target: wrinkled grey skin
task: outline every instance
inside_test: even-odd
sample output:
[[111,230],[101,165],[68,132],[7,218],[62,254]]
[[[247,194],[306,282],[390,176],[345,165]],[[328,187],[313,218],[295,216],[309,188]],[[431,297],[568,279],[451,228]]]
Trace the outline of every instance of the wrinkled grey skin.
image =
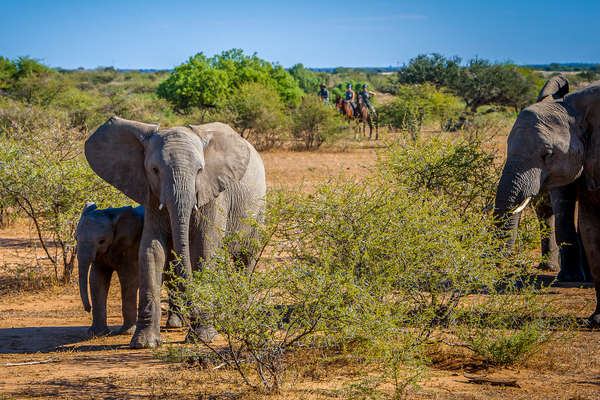
[[[537,217],[542,228],[548,227],[550,231],[548,236],[543,238],[541,242],[542,255],[544,259],[539,268],[545,270],[559,270],[558,281],[580,282],[589,279],[589,272],[578,233],[575,226],[575,209],[577,194],[577,184],[573,184],[541,192],[533,202]],[[560,74],[549,79],[539,93],[537,101],[553,101],[562,99],[569,91],[568,79]],[[511,251],[517,232],[518,220],[513,226],[508,245]]]
[[[92,325],[89,329],[89,333],[94,336],[106,335],[111,333],[107,325],[106,305],[108,292],[112,275],[115,270],[118,274],[121,290],[123,324],[117,333],[122,334],[132,334],[135,327],[137,306],[137,294],[139,282],[138,259],[138,249],[142,231],[144,210],[142,206],[135,208],[129,207],[100,209],[93,203],[86,203],[79,221],[75,235],[77,242],[77,254],[79,270],[79,284],[81,299],[85,310],[92,313]],[[91,307],[88,296],[88,271],[92,305]]]
[[579,208],[578,220],[583,244],[596,290],[596,294],[598,301],[596,309],[590,318],[593,323],[600,324],[600,196],[597,191],[600,187],[600,82],[596,82],[586,88],[566,96],[561,100],[537,103],[523,110],[519,115],[508,138],[507,159],[497,191],[495,205],[495,216],[506,221],[505,228],[510,229],[519,215],[510,213],[526,199],[542,191],[577,183]]
[[[256,150],[226,124],[214,123],[196,126],[161,129],[156,125],[136,122],[113,117],[94,132],[85,144],[85,153],[90,166],[98,175],[137,202],[145,206],[144,228],[139,250],[140,278],[140,297],[136,330],[130,344],[132,348],[153,347],[160,344],[160,309],[159,305],[162,270],[168,255],[173,249],[182,261],[175,264],[177,274],[185,279],[190,277],[193,269],[202,268],[201,259],[209,259],[222,244],[224,236],[231,232],[252,235],[254,230],[243,221],[251,216],[263,222],[266,188],[264,166]],[[253,262],[253,254],[244,253],[238,255],[247,265]]]

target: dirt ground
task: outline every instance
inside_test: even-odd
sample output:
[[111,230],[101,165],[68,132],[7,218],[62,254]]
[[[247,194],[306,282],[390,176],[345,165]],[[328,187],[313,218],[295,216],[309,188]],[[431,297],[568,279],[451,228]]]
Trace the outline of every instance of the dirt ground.
[[[247,389],[232,371],[171,363],[159,360],[152,350],[128,350],[129,336],[115,336],[91,339],[85,334],[92,317],[83,310],[76,282],[66,286],[40,286],[28,274],[33,265],[40,264],[41,269],[46,268],[26,225],[18,224],[0,231],[0,356],[0,399],[43,398],[82,399],[134,399],[138,398],[225,399],[251,398],[296,399],[347,398],[347,393],[340,389],[354,378],[361,366],[307,358],[298,368],[299,372],[290,378],[280,394],[267,396]],[[600,332],[582,329],[560,343],[547,346],[524,365],[509,369],[487,369],[449,349],[435,357],[427,379],[420,388],[410,389],[407,399],[600,399]],[[316,184],[341,173],[347,176],[365,176],[376,161],[376,147],[334,152],[263,152],[270,188],[285,186],[311,188]],[[551,293],[573,313],[582,319],[593,312],[595,298],[590,285],[583,288],[553,288]],[[109,324],[115,328],[121,323],[118,282],[115,276],[112,284],[108,310]],[[516,380],[519,388],[468,383],[465,373]],[[182,342],[184,331],[163,331],[163,339],[171,343]],[[46,363],[12,366],[6,364],[50,360]],[[30,283],[21,286],[14,282],[15,275]]]

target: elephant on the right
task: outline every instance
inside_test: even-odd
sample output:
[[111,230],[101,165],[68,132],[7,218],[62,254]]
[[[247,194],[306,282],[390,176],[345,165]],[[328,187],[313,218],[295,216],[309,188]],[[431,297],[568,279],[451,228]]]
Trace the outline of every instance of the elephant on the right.
[[[581,282],[590,279],[586,258],[582,248],[579,233],[575,226],[575,213],[577,197],[577,186],[575,182],[569,185],[551,189],[547,192],[541,192],[533,202],[537,217],[541,226],[549,228],[549,233],[546,237],[542,238],[541,245],[543,260],[540,265],[540,269],[559,270],[557,280],[563,282]],[[548,80],[538,94],[537,102],[550,102],[562,99],[569,91],[569,83],[566,77],[562,75],[555,75]],[[515,228],[511,242],[512,246],[516,232]]]
[[511,230],[518,222],[520,213],[533,196],[541,192],[575,183],[577,187],[577,198],[579,202],[578,224],[581,234],[581,238],[596,290],[597,306],[590,319],[593,324],[600,324],[600,191],[600,109],[600,82],[596,82],[585,88],[555,101],[536,103],[524,109],[519,115],[508,137],[507,158],[496,193],[494,214],[501,221],[504,230]]

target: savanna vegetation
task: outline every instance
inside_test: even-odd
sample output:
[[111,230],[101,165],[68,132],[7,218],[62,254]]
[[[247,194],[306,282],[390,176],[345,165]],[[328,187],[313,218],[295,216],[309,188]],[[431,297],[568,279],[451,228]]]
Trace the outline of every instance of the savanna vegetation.
[[[129,205],[130,201],[95,175],[84,160],[82,143],[94,129],[112,115],[171,126],[214,121],[227,122],[259,149],[313,150],[343,142],[337,150],[359,145],[333,106],[327,106],[315,96],[320,83],[325,83],[333,97],[342,95],[347,82],[357,87],[365,83],[387,100],[375,100],[381,123],[391,132],[378,151],[378,164],[363,179],[334,178],[307,192],[295,187],[269,191],[267,222],[260,238],[247,244],[262,249],[257,267],[247,271],[234,263],[225,249],[196,274],[180,304],[202,304],[222,339],[220,343],[168,344],[154,352],[158,359],[199,364],[198,368],[231,371],[255,392],[279,392],[304,372],[298,359],[335,360],[367,366],[335,393],[336,397],[401,398],[424,378],[439,349],[464,349],[469,360],[489,365],[513,366],[526,361],[547,343],[564,337],[573,323],[530,271],[541,233],[532,216],[526,216],[512,258],[503,254],[488,207],[493,200],[502,159],[495,147],[496,138],[509,127],[518,111],[533,102],[545,79],[529,68],[474,59],[467,62],[435,54],[418,56],[396,73],[383,74],[375,70],[339,68],[330,73],[312,71],[299,64],[288,69],[234,49],[209,57],[200,52],[170,72],[117,71],[113,67],[72,71],[52,69],[31,58],[0,59],[0,216],[4,225],[27,220],[53,271],[49,279],[69,285],[74,267],[74,230],[84,202],[91,199],[101,206]],[[589,69],[581,79],[594,78],[596,72]]]

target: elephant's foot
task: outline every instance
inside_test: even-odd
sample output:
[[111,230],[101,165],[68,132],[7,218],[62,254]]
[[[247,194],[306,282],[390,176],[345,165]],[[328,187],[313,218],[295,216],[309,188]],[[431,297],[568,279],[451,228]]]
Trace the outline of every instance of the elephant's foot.
[[161,345],[160,335],[159,331],[151,328],[152,327],[146,327],[148,328],[136,329],[134,334],[129,345],[130,348],[134,349],[149,348],[153,348]]
[[111,333],[110,329],[106,326],[100,327],[91,326],[87,331],[89,336],[94,337],[101,337],[110,335]]
[[126,325],[125,324],[115,333],[118,335],[131,335],[135,332],[135,328],[136,328],[135,324],[129,325],[130,324]]
[[539,270],[544,271],[558,271],[560,267],[550,262],[542,262],[538,264],[536,268]]
[[581,272],[576,270],[566,270],[564,269],[559,272],[557,276],[557,280],[560,282],[581,282],[585,281],[585,278]]
[[184,325],[181,319],[177,314],[170,311],[168,313],[168,317],[166,323],[166,327],[169,328],[180,328]]
[[196,342],[211,343],[217,335],[217,332],[215,328],[211,326],[199,325],[188,331],[185,341],[189,343],[198,343]]
[[600,313],[598,312],[596,312],[590,316],[588,320],[588,324],[590,328],[600,328]]

